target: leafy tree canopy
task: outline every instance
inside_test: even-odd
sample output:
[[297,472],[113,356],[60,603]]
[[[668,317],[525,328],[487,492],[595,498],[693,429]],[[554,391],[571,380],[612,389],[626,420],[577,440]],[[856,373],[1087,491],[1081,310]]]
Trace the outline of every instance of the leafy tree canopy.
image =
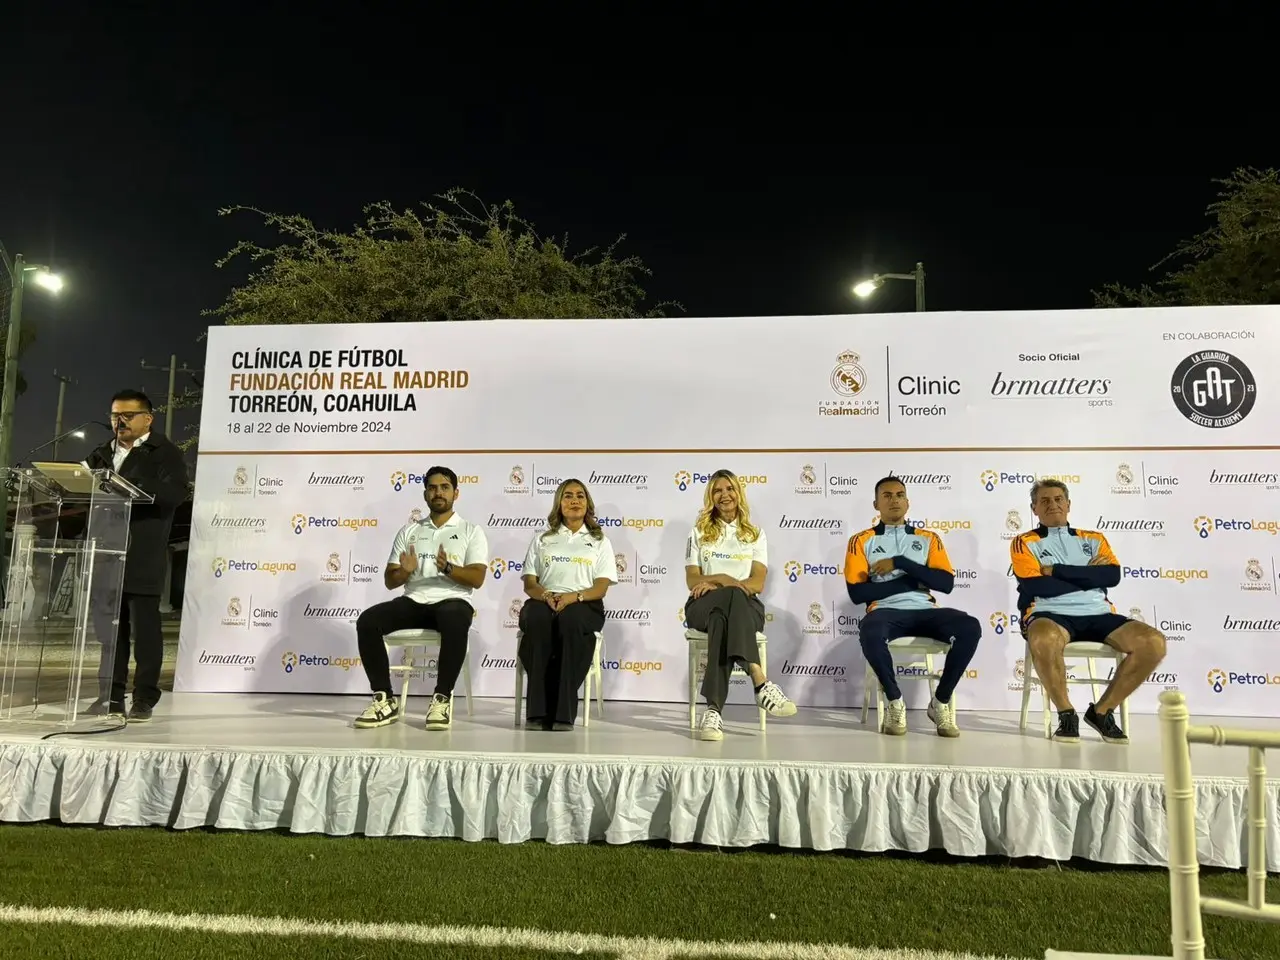
[[219,267],[244,256],[256,267],[244,285],[234,288],[221,306],[205,312],[229,324],[277,324],[479,320],[502,318],[612,318],[662,315],[669,302],[644,310],[646,294],[640,283],[651,274],[639,257],[616,255],[622,236],[611,246],[570,255],[567,240],[545,239],[507,203],[490,206],[468,191],[454,190],[417,209],[397,210],[384,201],[365,208],[365,222],[347,233],[321,229],[303,216],[274,214],[246,206],[224,209],[222,215],[250,212],[281,234],[283,242],[271,248],[243,240],[218,262]]
[[1219,183],[1222,188],[1218,200],[1208,206],[1206,213],[1213,221],[1209,227],[1180,246],[1151,270],[1166,268],[1164,276],[1153,284],[1134,289],[1114,282],[1093,294],[1098,307],[1194,306],[1280,303],[1280,171],[1241,168]]

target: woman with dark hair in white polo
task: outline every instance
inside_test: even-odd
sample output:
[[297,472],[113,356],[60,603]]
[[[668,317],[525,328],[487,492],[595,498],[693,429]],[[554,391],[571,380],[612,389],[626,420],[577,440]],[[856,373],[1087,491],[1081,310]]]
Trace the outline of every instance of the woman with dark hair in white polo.
[[723,738],[721,713],[727,697],[732,669],[739,663],[750,676],[758,706],[777,718],[793,716],[797,709],[777,685],[769,680],[760,666],[756,635],[765,624],[765,611],[759,596],[764,590],[767,573],[767,541],[765,532],[751,523],[745,491],[737,477],[728,470],[718,470],[709,478],[702,508],[686,545],[686,581],[691,593],[684,610],[689,627],[707,633],[708,659],[701,692],[708,702],[698,732],[700,740],[719,740]]
[[522,570],[525,593],[529,596],[519,614],[521,637],[518,654],[528,679],[526,727],[571,731],[576,718],[579,691],[593,663],[597,632],[603,628],[605,618],[602,600],[618,577],[614,548],[596,520],[595,505],[585,485],[573,478],[559,484],[546,531],[534,537],[527,551]]

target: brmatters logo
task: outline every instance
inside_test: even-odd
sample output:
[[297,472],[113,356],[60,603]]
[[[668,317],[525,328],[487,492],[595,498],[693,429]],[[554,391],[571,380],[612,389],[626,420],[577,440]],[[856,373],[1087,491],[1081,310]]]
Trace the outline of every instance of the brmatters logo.
[[843,536],[843,521],[837,517],[817,517],[813,516],[805,517],[796,517],[783,514],[779,521],[779,529],[786,530],[803,530],[817,532],[826,531],[832,536]]
[[1142,534],[1155,538],[1166,536],[1166,525],[1164,521],[1152,519],[1126,518],[1118,519],[1099,516],[1095,527],[1097,531],[1109,533],[1125,532]]
[[1209,486],[1240,487],[1251,489],[1264,489],[1269,491],[1280,490],[1280,474],[1273,472],[1248,471],[1224,473],[1212,468],[1208,480]]
[[649,627],[652,621],[651,613],[648,609],[628,608],[616,608],[610,607],[605,610],[605,621],[617,621],[631,625],[642,627]]
[[254,559],[228,558],[218,557],[211,562],[211,568],[215,578],[222,578],[230,574],[251,573],[262,573],[274,576],[279,574],[296,572],[297,568],[296,562],[284,561],[262,561]]
[[1275,536],[1280,529],[1280,521],[1263,519],[1215,518],[1202,515],[1193,520],[1194,528],[1201,539],[1208,539],[1212,533],[1262,533]]
[[881,411],[879,400],[871,397],[868,390],[869,378],[866,369],[862,366],[860,354],[847,350],[836,356],[836,363],[829,377],[829,385],[837,400],[819,402],[818,412],[819,416],[879,416]]
[[256,468],[252,471],[244,465],[236,466],[233,473],[231,485],[225,489],[228,494],[234,496],[274,496],[280,493],[284,487],[284,480],[280,477],[259,473]]
[[1271,675],[1260,673],[1227,671],[1217,668],[1212,668],[1207,673],[1207,682],[1214,693],[1219,694],[1223,693],[1228,686],[1267,686],[1280,685],[1280,675]]
[[364,491],[366,478],[362,475],[320,472],[311,472],[306,485],[338,490],[355,491]]
[[309,516],[298,512],[291,519],[290,523],[294,533],[299,536],[308,530],[321,529],[339,529],[353,532],[362,529],[369,529],[378,527],[378,518],[360,517],[318,516]]
[[[1091,407],[1112,407],[1112,379],[1103,377],[1071,376],[1006,378],[1003,371],[997,371],[989,392],[993,398],[1014,400],[1051,398],[1066,400],[1084,400]],[[1073,359],[1078,361],[1080,356],[1073,354],[1055,355],[1064,360]],[[1046,360],[1042,354],[1030,359]]]
[[[686,491],[696,486],[706,485],[710,480],[710,474],[704,473],[687,471],[682,469],[675,472],[673,479],[675,484],[679,490]],[[763,485],[768,483],[767,475],[738,475],[738,480],[743,486],[756,485]]]
[[216,514],[209,522],[209,529],[226,533],[231,531],[261,534],[267,532],[269,524],[266,517],[260,516],[251,516],[229,517]]
[[1021,472],[1011,472],[990,469],[980,472],[979,480],[984,490],[994,493],[999,486],[1024,485],[1029,487],[1038,481],[1052,480],[1061,482],[1065,484],[1078,484],[1082,481],[1080,475],[1070,474],[1040,474]]
[[1176,407],[1185,418],[1201,427],[1219,429],[1233,426],[1249,415],[1256,401],[1256,382],[1249,368],[1240,358],[1224,351],[1202,351],[1188,356],[1176,367],[1171,380],[1171,395]]
[[649,478],[648,474],[616,473],[598,473],[592,470],[587,481],[591,487],[612,486],[624,487],[637,490],[644,490],[648,488]]
[[814,564],[791,560],[784,564],[783,569],[784,574],[790,583],[797,583],[803,576],[834,576],[840,573],[839,567],[828,564]]

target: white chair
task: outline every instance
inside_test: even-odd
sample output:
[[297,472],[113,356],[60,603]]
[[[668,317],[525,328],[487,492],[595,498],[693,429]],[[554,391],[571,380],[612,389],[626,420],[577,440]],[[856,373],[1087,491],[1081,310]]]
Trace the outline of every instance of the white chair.
[[[1160,693],[1159,717],[1163,759],[1171,914],[1172,960],[1205,960],[1202,914],[1259,922],[1280,923],[1280,906],[1266,903],[1267,776],[1265,750],[1280,748],[1280,731],[1230,730],[1217,726],[1191,726],[1185,696],[1177,690]],[[1247,871],[1247,901],[1200,896],[1195,793],[1190,750],[1191,743],[1249,748],[1248,778],[1246,792],[1248,836]],[[1076,953],[1049,949],[1045,960],[1163,960],[1125,955]]]
[[[604,703],[602,677],[602,632],[596,632],[594,658],[583,685],[582,712],[582,723],[584,727],[589,726],[591,700],[594,696],[597,702],[598,717],[604,718]],[[517,636],[517,653],[515,671],[515,727],[522,725],[523,702],[525,685],[525,672],[518,655],[519,643],[523,633],[518,631]]]
[[[1091,685],[1095,704],[1100,695],[1099,684],[1104,682],[1096,676],[1095,660],[1111,660],[1117,669],[1126,655],[1104,643],[1088,641],[1067,642],[1064,651],[1064,660],[1083,659],[1087,662],[1088,678],[1073,678],[1068,674],[1066,681],[1068,685]],[[1023,685],[1021,706],[1020,731],[1025,731],[1028,725],[1030,701],[1033,683],[1041,688],[1044,729],[1046,738],[1052,738],[1052,724],[1051,703],[1042,683],[1036,675],[1029,642],[1025,646],[1023,665]],[[1129,733],[1129,705],[1127,699],[1121,705],[1121,727]]]
[[[390,671],[403,677],[400,695],[402,714],[407,707],[411,675],[416,669],[426,670],[426,664],[416,662],[414,651],[420,650],[424,659],[433,650],[438,655],[441,642],[440,632],[433,630],[407,629],[384,635],[383,640],[388,649],[389,660],[392,646],[402,648],[401,664],[391,664]],[[473,715],[473,703],[468,653],[463,662],[462,673],[466,694],[468,716]],[[451,691],[449,723],[451,728],[453,717],[453,695]]]
[[[906,636],[890,640],[887,645],[896,668],[923,669],[923,674],[903,677],[902,679],[925,679],[928,683],[930,698],[934,695],[936,684],[942,673],[935,669],[933,659],[935,655],[945,655],[950,648],[949,644],[926,638]],[[867,723],[870,702],[874,691],[876,705],[877,731],[883,727],[884,693],[871,666],[868,662],[864,672],[862,723]]]
[[[690,730],[697,730],[696,718],[699,666],[702,660],[707,654],[708,637],[705,632],[686,628],[685,637],[689,646],[689,691],[688,696],[690,724]],[[760,667],[767,675],[767,636],[762,632],[757,632],[756,637]],[[759,726],[762,731],[766,729],[767,712],[759,707]]]
[[[1280,906],[1266,903],[1267,869],[1268,789],[1265,750],[1280,749],[1280,731],[1228,729],[1218,726],[1191,726],[1185,696],[1177,690],[1161,692],[1159,710],[1165,785],[1169,869],[1171,889],[1171,938],[1174,960],[1204,960],[1202,913],[1241,920],[1280,923]],[[1247,901],[1200,896],[1195,794],[1190,751],[1190,743],[1249,748],[1246,795],[1248,836],[1247,841]]]

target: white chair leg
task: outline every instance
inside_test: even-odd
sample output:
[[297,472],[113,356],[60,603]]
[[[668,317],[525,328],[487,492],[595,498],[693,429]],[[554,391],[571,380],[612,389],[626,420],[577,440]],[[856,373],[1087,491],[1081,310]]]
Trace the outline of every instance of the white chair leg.
[[1028,725],[1030,701],[1032,692],[1032,678],[1034,674],[1034,667],[1030,653],[1029,643],[1025,645],[1023,686],[1021,701],[1020,732],[1025,732]]
[[689,702],[689,721],[691,730],[696,730],[696,705],[697,683],[697,667],[700,656],[700,644],[696,641],[689,641],[689,662],[688,666],[689,682],[688,698]]
[[1099,697],[1098,686],[1095,663],[1095,658],[1089,657],[1087,660],[1087,666],[1091,689],[1092,697],[1092,702],[1096,704]]
[[933,654],[927,653],[925,656],[925,666],[928,679],[928,685],[931,703],[935,695],[937,682],[935,676]]
[[605,714],[605,699],[603,693],[602,641],[598,640],[596,648],[596,656],[594,666],[596,677],[596,696],[598,707],[598,717],[603,718]]
[[473,716],[473,700],[471,678],[469,666],[469,653],[464,659],[462,672],[463,676],[467,702],[467,713],[469,717]]
[[1043,681],[1037,679],[1041,694],[1043,717],[1043,724],[1045,736],[1048,740],[1052,738],[1052,731],[1051,704],[1047,689]]
[[517,656],[515,671],[515,687],[514,700],[515,718],[514,723],[517,728],[522,726],[522,722],[523,708],[522,709],[525,676],[522,666]]
[[868,663],[864,669],[864,684],[861,722],[865,726],[867,722],[873,689],[878,689],[878,682],[872,669]]
[[[758,651],[761,670],[767,677],[767,653],[766,648],[763,644],[758,644]],[[765,709],[759,707],[759,727],[764,732],[767,728],[767,713]],[[748,673],[749,682],[751,678]]]

